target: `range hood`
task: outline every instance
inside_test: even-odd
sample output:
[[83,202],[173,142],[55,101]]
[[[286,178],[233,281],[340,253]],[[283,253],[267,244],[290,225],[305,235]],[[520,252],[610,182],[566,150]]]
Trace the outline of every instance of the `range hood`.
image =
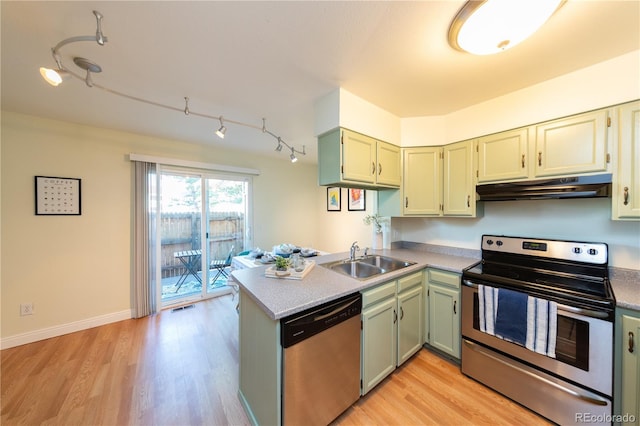
[[476,190],[479,201],[533,200],[540,199],[583,198],[608,197],[611,195],[611,174],[601,174],[601,175],[555,178],[539,180],[492,184],[477,185]]

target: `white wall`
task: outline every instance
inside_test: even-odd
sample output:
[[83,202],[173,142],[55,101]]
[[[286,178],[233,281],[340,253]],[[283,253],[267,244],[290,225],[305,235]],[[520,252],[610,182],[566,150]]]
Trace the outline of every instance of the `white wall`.
[[603,242],[609,245],[609,264],[618,268],[640,269],[640,222],[628,222],[614,221],[610,220],[611,198],[602,199],[578,199],[556,200],[489,202],[484,202],[484,216],[475,219],[455,218],[403,218],[393,219],[392,225],[401,235],[402,240],[479,250],[482,234],[490,234],[592,242]]
[[[132,167],[127,154],[133,153],[257,169],[262,173],[254,178],[254,244],[264,248],[284,242],[300,244],[319,244],[320,250],[331,237],[319,239],[318,215],[325,206],[325,198],[317,185],[317,169],[316,164],[290,163],[287,156],[277,159],[176,141],[78,125],[2,111],[1,180],[2,184],[1,239],[1,338],[4,345],[8,338],[32,340],[130,317]],[[34,211],[34,179],[36,175],[82,178],[82,216],[35,216]],[[35,315],[19,316],[19,304],[33,302]],[[256,138],[264,137],[257,131]]]

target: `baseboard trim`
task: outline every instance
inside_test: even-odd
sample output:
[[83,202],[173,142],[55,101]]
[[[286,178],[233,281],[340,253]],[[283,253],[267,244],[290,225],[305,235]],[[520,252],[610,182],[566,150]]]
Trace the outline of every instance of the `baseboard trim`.
[[45,328],[0,339],[0,349],[6,349],[30,343],[75,332],[132,318],[132,312],[130,309],[103,315],[102,315],[66,324]]

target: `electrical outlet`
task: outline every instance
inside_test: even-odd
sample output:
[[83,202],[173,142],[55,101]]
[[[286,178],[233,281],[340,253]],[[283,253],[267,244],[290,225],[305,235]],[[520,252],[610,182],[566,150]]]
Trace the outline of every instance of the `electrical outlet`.
[[20,305],[20,314],[21,316],[32,315],[33,313],[33,303],[25,303]]

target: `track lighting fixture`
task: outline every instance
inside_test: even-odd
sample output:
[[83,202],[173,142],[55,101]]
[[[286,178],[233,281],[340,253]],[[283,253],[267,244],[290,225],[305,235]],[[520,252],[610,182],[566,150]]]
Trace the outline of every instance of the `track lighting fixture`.
[[40,67],[40,73],[47,83],[51,84],[53,86],[57,86],[63,82],[71,78],[71,74],[63,69],[49,69],[44,67]]
[[223,123],[223,118],[221,117],[219,118],[220,124],[220,126],[216,132],[215,132],[218,137],[222,139],[224,139],[226,131],[226,128]]
[[[103,16],[100,12],[93,10],[97,23],[96,36],[77,36],[68,38],[61,41],[51,50],[53,58],[57,65],[57,69],[40,68],[41,75],[50,85],[57,86],[71,77],[83,80],[88,87],[94,87],[104,91],[127,99],[170,110],[181,112],[188,116],[191,115],[219,121],[220,127],[215,132],[218,137],[224,139],[226,131],[222,116],[217,116],[191,111],[189,107],[189,97],[184,97],[185,104],[184,108],[163,104],[117,91],[93,82],[92,73],[99,73],[103,70],[98,64],[86,58],[76,57],[72,60],[79,67],[87,72],[84,77],[73,72],[63,65],[59,51],[62,47],[73,42],[86,41],[94,41],[101,46],[109,40],[103,33],[101,24]],[[226,119],[226,123],[252,128],[266,133],[276,139],[278,144],[275,150],[281,152],[284,146],[291,150],[290,158],[293,163],[297,161],[296,153],[306,155],[305,145],[300,151],[289,145],[266,127],[266,119],[262,117],[262,127],[253,124]]]

